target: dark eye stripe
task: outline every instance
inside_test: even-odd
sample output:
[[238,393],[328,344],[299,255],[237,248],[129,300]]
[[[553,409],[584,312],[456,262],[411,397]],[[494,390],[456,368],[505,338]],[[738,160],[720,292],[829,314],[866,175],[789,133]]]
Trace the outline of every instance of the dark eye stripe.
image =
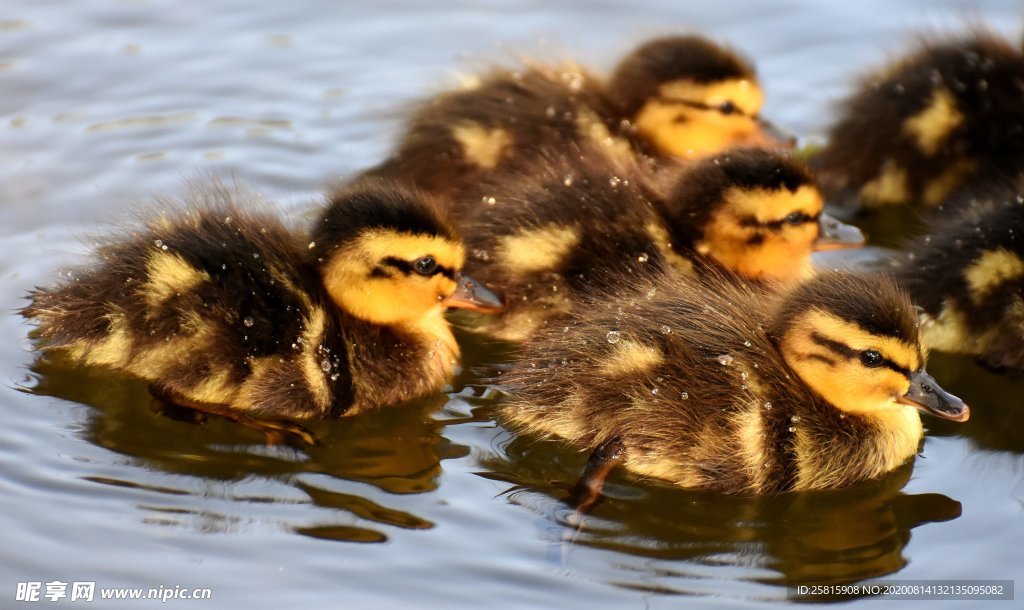
[[413,266],[411,262],[395,257],[389,257],[383,258],[382,263],[396,269],[404,274],[408,275],[414,272]]
[[811,336],[812,341],[818,345],[824,347],[834,353],[844,358],[849,359],[859,356],[859,351],[852,348],[840,342],[828,338],[816,332],[812,331]]
[[883,357],[883,365],[892,370],[900,374],[908,379],[910,379],[912,372],[908,369],[900,366],[891,360]]
[[724,115],[752,116],[744,112],[732,102],[728,101],[720,105],[714,105],[692,100],[667,96],[656,96],[655,99],[663,103],[679,105],[702,110],[716,111]]
[[[860,351],[854,349],[840,342],[828,338],[816,332],[812,331],[811,338],[815,343],[847,359],[859,358]],[[902,367],[883,355],[880,366],[884,366],[910,379],[911,372],[909,369]]]
[[[785,218],[778,220],[765,222],[761,222],[751,215],[740,220],[740,225],[744,227],[763,227],[773,230],[777,230],[781,228],[785,225],[791,224]],[[821,213],[813,215],[805,215],[804,219],[798,224],[817,223]]]
[[[388,257],[381,260],[382,264],[392,267],[406,275],[410,275],[415,272],[413,263],[396,257]],[[456,273],[453,269],[439,264],[433,274],[440,274],[454,281]]]

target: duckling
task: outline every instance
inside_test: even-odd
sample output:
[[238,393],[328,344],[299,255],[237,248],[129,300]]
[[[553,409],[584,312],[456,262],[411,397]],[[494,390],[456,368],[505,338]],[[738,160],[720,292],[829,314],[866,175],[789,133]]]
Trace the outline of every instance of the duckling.
[[[827,271],[782,294],[767,294],[745,283],[690,279],[677,275],[643,276],[624,292],[593,300],[572,313],[562,326],[546,328],[520,349],[521,358],[504,377],[503,386],[513,397],[501,410],[510,427],[521,432],[559,437],[583,450],[593,450],[586,483],[594,490],[611,468],[620,464],[633,473],[683,486],[739,494],[761,494],[840,487],[891,471],[915,455],[924,431],[917,409],[954,421],[966,421],[970,410],[960,399],[942,390],[926,371],[915,312],[909,299],[892,278]],[[651,284],[658,289],[651,299],[642,295]]]
[[[605,86],[587,70],[575,65],[560,67],[530,65],[520,70],[498,69],[480,77],[468,88],[443,93],[423,103],[412,115],[392,156],[366,174],[404,180],[444,199],[452,199],[493,170],[526,163],[545,151],[564,150],[570,144],[595,143],[609,154],[630,159],[643,153],[689,157],[711,153],[738,144],[774,144],[777,140],[758,117],[763,98],[753,67],[733,52],[703,38],[691,35],[660,38],[642,45],[623,60]],[[458,218],[465,211],[456,207],[453,211]]]
[[157,396],[186,407],[241,418],[325,418],[358,413],[438,391],[449,379],[460,353],[443,313],[447,307],[498,308],[494,295],[461,273],[465,249],[452,229],[420,195],[382,182],[368,181],[337,193],[309,232],[295,231],[242,195],[219,187],[201,192],[175,213],[160,216],[126,237],[115,237],[97,250],[93,264],[72,271],[62,283],[30,292],[31,303],[20,313],[37,323],[44,349],[62,349],[83,364],[105,366],[149,381]]
[[1024,90],[1024,55],[1020,48],[992,33],[979,30],[966,35],[923,41],[916,50],[860,80],[859,89],[841,103],[838,120],[829,129],[828,144],[814,163],[823,187],[829,198],[845,199],[847,205],[879,206],[892,203],[931,206],[943,203],[950,195],[973,184],[982,184],[1007,171],[1024,173]]
[[922,335],[930,349],[974,355],[993,368],[1024,372],[1024,189],[1012,186],[984,197],[974,197],[966,202],[958,202],[945,214],[933,217],[927,235],[917,240],[896,264],[896,275],[909,292],[915,304],[923,309]]
[[505,341],[522,341],[541,325],[570,311],[576,301],[588,292],[614,286],[642,270],[672,268],[696,275],[710,267],[728,270],[744,278],[765,282],[786,282],[809,273],[812,250],[861,245],[862,233],[823,214],[821,197],[808,170],[798,161],[784,152],[756,148],[731,150],[681,168],[669,188],[654,184],[633,165],[620,163],[592,149],[577,149],[573,160],[552,154],[519,172],[503,172],[483,184],[484,206],[464,223],[468,251],[467,270],[487,284],[501,287],[507,307],[501,316],[488,316],[475,330]]
[[686,158],[698,158],[739,146],[792,147],[794,139],[759,117],[765,98],[753,65],[734,51],[700,36],[684,35],[657,38],[642,45],[623,59],[613,72],[606,86],[607,95],[619,116],[630,121],[630,133],[652,154]]

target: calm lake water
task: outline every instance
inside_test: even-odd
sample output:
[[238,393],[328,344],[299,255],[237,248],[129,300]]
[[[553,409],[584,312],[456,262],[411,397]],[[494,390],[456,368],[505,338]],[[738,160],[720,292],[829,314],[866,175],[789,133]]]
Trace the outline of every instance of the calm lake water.
[[[690,492],[613,475],[607,496],[576,532],[563,498],[581,471],[585,456],[553,443],[514,437],[491,420],[496,396],[465,373],[453,392],[412,406],[314,426],[324,445],[304,451],[263,445],[260,435],[221,420],[197,425],[158,413],[144,385],[105,373],[34,361],[26,323],[13,313],[30,287],[55,281],[57,267],[75,263],[88,247],[88,235],[124,220],[158,195],[178,195],[210,175],[254,189],[277,201],[283,214],[300,217],[315,204],[324,185],[377,162],[390,146],[405,101],[453,84],[455,74],[520,56],[573,57],[600,70],[649,35],[693,28],[730,42],[755,58],[768,91],[766,115],[806,137],[820,133],[851,76],[900,49],[913,30],[958,26],[978,15],[1019,40],[1023,17],[1019,0],[962,3],[934,0],[827,3],[793,0],[731,2],[607,1],[380,2],[141,0],[7,0],[0,9],[0,269],[5,285],[0,305],[0,463],[0,607],[14,607],[17,582],[91,581],[103,587],[209,587],[213,601],[170,601],[172,607],[424,607],[757,608],[789,605],[785,584],[846,583],[867,579],[1014,579],[1024,588],[1024,381],[994,375],[963,359],[934,356],[929,368],[940,382],[972,404],[972,419],[962,426],[928,419],[922,458],[887,478],[840,491],[754,499]],[[899,607],[955,608],[966,602],[906,602]],[[96,601],[93,607],[134,608],[141,602]],[[470,345],[470,366],[494,355]],[[883,607],[889,603],[861,598],[856,606]]]

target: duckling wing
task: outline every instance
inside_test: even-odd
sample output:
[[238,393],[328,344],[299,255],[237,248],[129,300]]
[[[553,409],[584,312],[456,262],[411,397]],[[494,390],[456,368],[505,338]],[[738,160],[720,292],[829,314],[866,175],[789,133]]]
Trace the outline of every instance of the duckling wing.
[[[785,401],[763,394],[758,380],[770,377],[777,364],[771,343],[757,325],[763,322],[764,310],[752,293],[722,285],[713,292],[700,282],[674,276],[670,281],[641,275],[637,283],[609,298],[592,299],[575,311],[565,322],[541,331],[521,352],[522,357],[506,380],[514,399],[503,412],[515,429],[558,436],[589,449],[614,439],[621,439],[625,447],[624,461],[631,470],[689,486],[735,491],[763,489],[768,483],[751,477],[743,436],[747,413],[753,410],[759,424],[761,404],[775,401],[780,412],[786,409]],[[747,448],[764,464],[763,448]]]
[[93,266],[74,271],[69,280],[53,288],[36,290],[23,314],[40,322],[40,336],[51,346],[64,347],[86,363],[112,367],[138,376],[200,402],[231,405],[236,408],[287,416],[325,415],[330,411],[337,395],[344,395],[344,379],[325,377],[326,368],[347,372],[346,352],[331,344],[333,316],[326,307],[315,273],[304,261],[300,239],[271,215],[261,215],[234,205],[225,195],[210,206],[193,206],[156,220],[126,238],[115,239],[100,248]]
[[506,307],[501,315],[488,317],[478,330],[508,340],[521,340],[548,321],[570,312],[577,301],[588,294],[630,284],[633,274],[665,268],[672,253],[661,220],[653,209],[650,194],[634,167],[618,163],[596,148],[572,146],[573,155],[543,154],[524,167],[504,169],[481,183],[480,192],[494,192],[494,203],[482,206],[465,224],[467,247],[467,271],[485,283],[503,289]]
[[528,163],[538,155],[568,149],[569,145],[589,142],[616,145],[629,155],[630,143],[612,136],[608,126],[616,121],[615,114],[591,77],[576,69],[561,70],[537,66],[518,70],[496,70],[483,76],[478,86],[444,93],[425,101],[414,111],[396,151],[388,160],[366,174],[406,181],[449,202],[455,218],[463,218],[475,208],[480,195],[473,201],[460,196],[468,192],[477,193],[476,182],[494,171]]

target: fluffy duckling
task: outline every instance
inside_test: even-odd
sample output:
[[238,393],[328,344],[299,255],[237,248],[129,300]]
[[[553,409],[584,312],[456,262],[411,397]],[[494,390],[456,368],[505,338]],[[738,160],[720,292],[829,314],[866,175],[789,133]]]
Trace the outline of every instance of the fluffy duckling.
[[323,418],[357,413],[435,392],[447,382],[460,353],[443,313],[447,307],[496,308],[495,296],[460,274],[465,250],[453,231],[419,195],[372,180],[337,194],[308,233],[291,230],[273,215],[256,211],[254,203],[222,188],[206,191],[174,215],[161,216],[127,237],[118,237],[99,248],[92,264],[71,272],[62,284],[32,292],[22,315],[35,321],[46,348],[62,348],[85,364],[106,366],[150,381],[155,394],[177,404],[219,414],[274,418]]
[[828,145],[815,162],[826,195],[869,207],[887,204],[938,205],[964,186],[983,183],[1005,171],[1024,172],[1024,56],[1021,49],[992,33],[977,31],[964,36],[923,41],[916,50],[862,79],[858,90],[840,104],[838,121],[830,128]]
[[999,369],[1024,370],[1024,190],[1012,188],[1000,194],[973,199],[966,203],[955,205],[956,212],[933,218],[927,235],[917,241],[897,264],[897,275],[924,314],[922,332],[925,343],[932,349],[978,356],[986,364]]
[[[770,296],[745,284],[666,277],[642,279],[627,292],[594,301],[574,312],[565,324],[543,330],[521,349],[522,357],[503,382],[514,398],[502,410],[512,427],[522,432],[557,436],[582,449],[595,450],[587,475],[603,477],[617,463],[637,474],[683,486],[745,495],[840,487],[891,471],[916,454],[923,432],[917,409],[951,420],[966,421],[970,412],[964,402],[942,390],[925,371],[916,315],[909,299],[891,278],[826,271],[783,295]],[[649,284],[657,287],[655,296],[644,299],[643,292]],[[600,481],[586,482],[593,490]]]
[[625,57],[613,72],[606,86],[606,94],[621,119],[629,120],[631,133],[653,154],[687,158],[701,157],[739,146],[792,146],[792,138],[780,132],[759,117],[765,97],[752,64],[732,50],[699,36],[682,35],[659,38],[647,42]]
[[532,65],[520,70],[499,69],[486,74],[464,89],[443,93],[423,103],[412,115],[392,157],[367,174],[406,180],[424,190],[446,198],[454,196],[493,170],[528,162],[546,151],[566,149],[569,144],[595,143],[616,157],[631,158],[645,150],[648,154],[690,157],[712,153],[737,144],[777,144],[776,137],[758,117],[764,98],[752,66],[733,52],[698,36],[671,36],[650,41],[632,52],[616,69],[606,87],[580,66],[556,67]]
[[574,160],[552,155],[519,172],[506,172],[485,183],[480,192],[486,193],[482,207],[464,224],[468,249],[467,269],[487,284],[500,287],[507,307],[501,316],[488,316],[476,330],[501,340],[518,341],[530,335],[538,326],[571,310],[575,302],[590,291],[618,285],[642,270],[673,268],[692,275],[714,266],[748,279],[769,282],[786,282],[810,273],[810,254],[817,249],[861,245],[863,234],[823,214],[821,197],[810,174],[800,162],[783,152],[755,148],[732,150],[685,166],[662,197],[633,166],[617,163],[594,150],[578,150]]

